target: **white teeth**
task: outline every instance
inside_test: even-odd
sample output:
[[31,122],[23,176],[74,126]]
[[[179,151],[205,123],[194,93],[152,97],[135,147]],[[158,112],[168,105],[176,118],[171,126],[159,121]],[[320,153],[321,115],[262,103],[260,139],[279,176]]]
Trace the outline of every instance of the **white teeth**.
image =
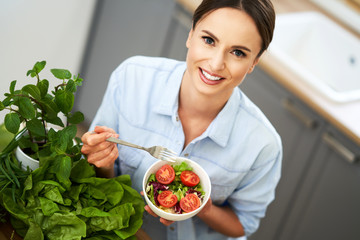
[[202,71],[203,75],[208,79],[211,80],[216,81],[221,79],[221,77],[219,77],[213,76],[209,74],[203,70]]

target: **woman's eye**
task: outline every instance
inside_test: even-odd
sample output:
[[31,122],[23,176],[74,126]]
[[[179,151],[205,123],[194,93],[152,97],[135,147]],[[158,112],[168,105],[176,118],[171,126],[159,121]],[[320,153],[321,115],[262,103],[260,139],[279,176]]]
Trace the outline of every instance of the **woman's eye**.
[[205,37],[202,37],[205,43],[210,45],[214,44],[214,40],[212,38],[204,36]]
[[239,50],[233,50],[233,54],[237,57],[241,57],[244,56],[245,58],[246,55],[243,51]]

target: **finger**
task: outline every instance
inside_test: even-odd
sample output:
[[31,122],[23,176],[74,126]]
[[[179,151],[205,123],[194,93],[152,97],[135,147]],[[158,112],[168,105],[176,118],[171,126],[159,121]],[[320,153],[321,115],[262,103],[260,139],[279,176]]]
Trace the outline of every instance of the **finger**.
[[109,154],[111,148],[112,149],[115,145],[116,147],[116,144],[110,142],[104,141],[103,141],[99,143],[95,145],[94,145],[87,143],[83,143],[81,150],[82,153],[87,155],[95,153],[99,153],[102,152],[102,154],[106,154],[106,150]]
[[144,208],[149,214],[155,217],[158,217],[158,215],[157,215],[152,211],[148,205],[147,204]]
[[81,139],[83,143],[83,144],[87,144],[91,146],[98,144],[101,142],[103,142],[113,134],[109,132],[105,132],[97,134],[92,132],[86,132],[82,137]]
[[101,151],[89,154],[87,157],[87,159],[89,163],[94,165],[99,168],[103,168],[104,167],[108,168],[113,166],[115,161],[118,157],[119,153],[117,148],[115,144],[112,145],[112,146]]
[[111,128],[104,126],[96,126],[95,125],[94,132],[99,133],[105,132],[116,133],[115,130],[114,130]]

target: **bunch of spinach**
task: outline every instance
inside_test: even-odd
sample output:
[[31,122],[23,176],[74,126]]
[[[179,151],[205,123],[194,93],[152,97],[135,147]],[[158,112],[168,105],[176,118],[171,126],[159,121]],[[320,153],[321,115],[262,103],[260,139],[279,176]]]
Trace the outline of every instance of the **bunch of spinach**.
[[12,225],[18,234],[27,239],[54,239],[58,240],[79,239],[132,239],[142,224],[142,216],[144,208],[143,198],[131,186],[131,181],[129,175],[123,175],[109,179],[95,177],[95,170],[84,158],[73,164],[68,181],[68,185],[59,183],[56,171],[59,167],[55,161],[49,161],[39,168],[29,173],[26,179],[22,183],[23,187],[15,190],[16,198],[14,203],[12,188],[3,188],[0,194],[0,204],[10,213]]

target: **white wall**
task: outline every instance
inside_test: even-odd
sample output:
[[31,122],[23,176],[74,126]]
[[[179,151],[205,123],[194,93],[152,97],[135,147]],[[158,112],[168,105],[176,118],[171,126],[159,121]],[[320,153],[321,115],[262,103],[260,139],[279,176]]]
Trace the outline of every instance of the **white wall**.
[[[0,0],[0,100],[4,100],[4,93],[8,91],[11,80],[17,80],[17,87],[36,82],[31,78],[26,76],[26,72],[33,67],[36,61],[47,60],[47,65],[43,72],[48,72],[52,68],[63,68],[68,69],[74,74],[80,73],[81,63],[86,44],[87,39],[96,2],[96,0]],[[43,74],[39,77],[49,79],[52,88],[59,83],[57,79],[52,82],[51,74]],[[0,123],[3,121],[6,111],[0,112]]]

